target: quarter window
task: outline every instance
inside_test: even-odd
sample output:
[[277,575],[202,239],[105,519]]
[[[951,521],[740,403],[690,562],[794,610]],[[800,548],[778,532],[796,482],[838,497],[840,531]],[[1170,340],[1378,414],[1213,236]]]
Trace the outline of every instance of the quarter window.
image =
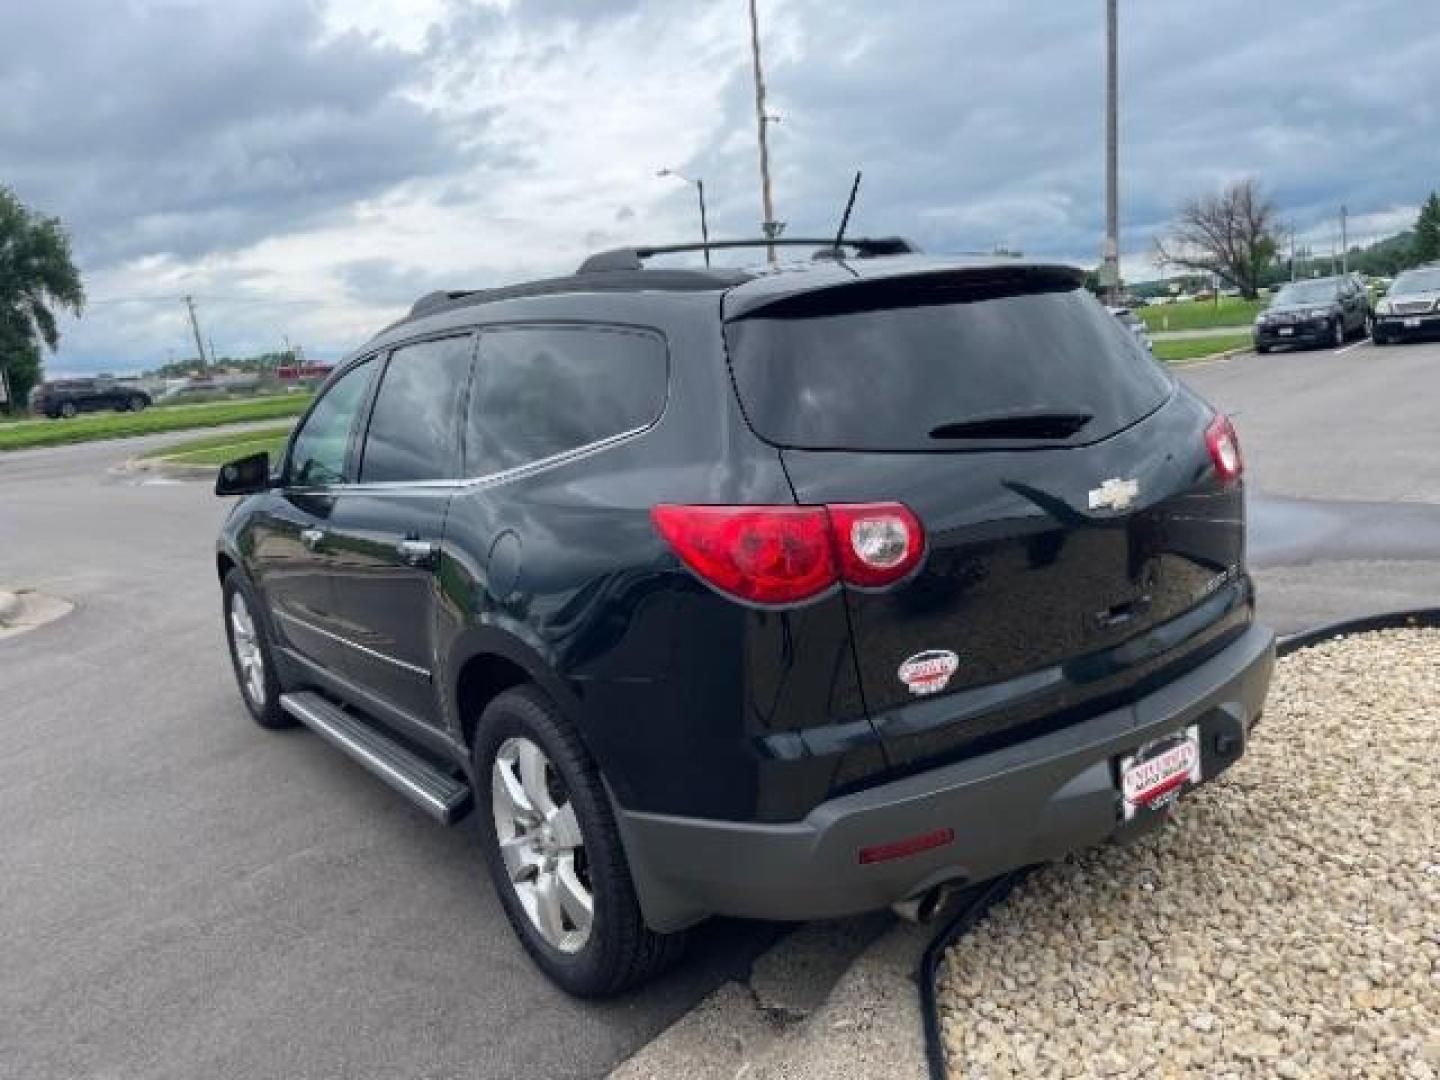
[[366,396],[374,368],[373,362],[366,360],[345,372],[329,387],[310,412],[293,441],[290,454],[289,483],[295,486],[321,486],[343,482],[347,450],[355,418]]
[[458,429],[459,417],[474,341],[470,335],[418,343],[394,350],[382,376],[366,438],[360,473],[361,482],[404,481],[453,478],[459,476]]
[[486,475],[564,453],[653,423],[663,411],[667,388],[667,353],[662,341],[653,335],[635,331],[592,327],[549,327],[495,330],[482,334],[471,393],[466,432],[466,468],[469,475]]

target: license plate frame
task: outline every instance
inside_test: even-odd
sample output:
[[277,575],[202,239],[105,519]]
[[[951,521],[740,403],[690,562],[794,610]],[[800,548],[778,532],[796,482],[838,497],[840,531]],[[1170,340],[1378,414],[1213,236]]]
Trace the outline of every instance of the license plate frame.
[[1403,325],[1405,328],[1412,329],[1419,328],[1422,324],[1422,320],[1418,317],[1406,317],[1403,321]]
[[1120,795],[1122,821],[1128,822],[1143,814],[1164,811],[1182,795],[1203,781],[1203,765],[1199,725],[1192,724],[1180,731],[1146,743],[1117,758],[1117,784]]

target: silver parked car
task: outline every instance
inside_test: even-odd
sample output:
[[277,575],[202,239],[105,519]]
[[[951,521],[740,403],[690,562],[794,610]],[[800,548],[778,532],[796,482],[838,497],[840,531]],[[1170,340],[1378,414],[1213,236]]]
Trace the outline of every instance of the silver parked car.
[[1115,318],[1131,331],[1140,343],[1148,350],[1153,352],[1153,344],[1144,323],[1131,309],[1123,307],[1109,307],[1108,309]]

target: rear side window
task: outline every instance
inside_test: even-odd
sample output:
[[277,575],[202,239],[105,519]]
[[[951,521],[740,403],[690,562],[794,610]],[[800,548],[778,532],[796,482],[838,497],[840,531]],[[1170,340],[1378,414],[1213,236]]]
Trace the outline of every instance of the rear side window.
[[541,460],[644,427],[658,419],[665,404],[668,372],[666,348],[659,337],[638,331],[592,327],[541,327],[492,330],[482,333],[472,385],[466,431],[466,470],[469,475],[486,475]]
[[361,482],[405,481],[454,478],[460,476],[459,415],[473,352],[474,337],[468,335],[412,344],[393,351],[377,392],[364,449],[360,474]]
[[1138,421],[1159,406],[1170,392],[1171,381],[1128,330],[1069,275],[1012,272],[990,281],[968,277],[896,279],[802,295],[727,325],[726,334],[736,384],[747,418],[760,436],[783,447],[880,451],[929,451],[1059,443],[1079,445],[1096,441]]

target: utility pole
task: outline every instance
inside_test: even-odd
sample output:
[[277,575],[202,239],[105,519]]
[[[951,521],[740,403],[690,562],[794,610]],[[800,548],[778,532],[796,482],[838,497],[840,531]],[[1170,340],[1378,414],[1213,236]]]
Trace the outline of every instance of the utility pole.
[[1118,129],[1118,0],[1106,0],[1107,40],[1106,161],[1106,234],[1103,266],[1101,276],[1112,304],[1118,303],[1120,281],[1119,266]]
[[198,353],[200,368],[203,373],[206,369],[206,354],[196,313],[193,296],[187,294],[183,299],[187,309]]
[[[761,58],[757,8],[757,0],[749,0],[749,11],[759,149],[759,157],[762,191],[762,206],[764,218],[762,228],[766,239],[775,240],[783,228],[783,224],[775,220],[770,174],[767,129],[772,118],[766,113],[766,93]],[[776,249],[772,243],[767,248],[768,262],[772,265],[777,263]]]
[[1340,218],[1342,261],[1342,273],[1348,273],[1348,211],[1346,205],[1342,204],[1340,208]]

